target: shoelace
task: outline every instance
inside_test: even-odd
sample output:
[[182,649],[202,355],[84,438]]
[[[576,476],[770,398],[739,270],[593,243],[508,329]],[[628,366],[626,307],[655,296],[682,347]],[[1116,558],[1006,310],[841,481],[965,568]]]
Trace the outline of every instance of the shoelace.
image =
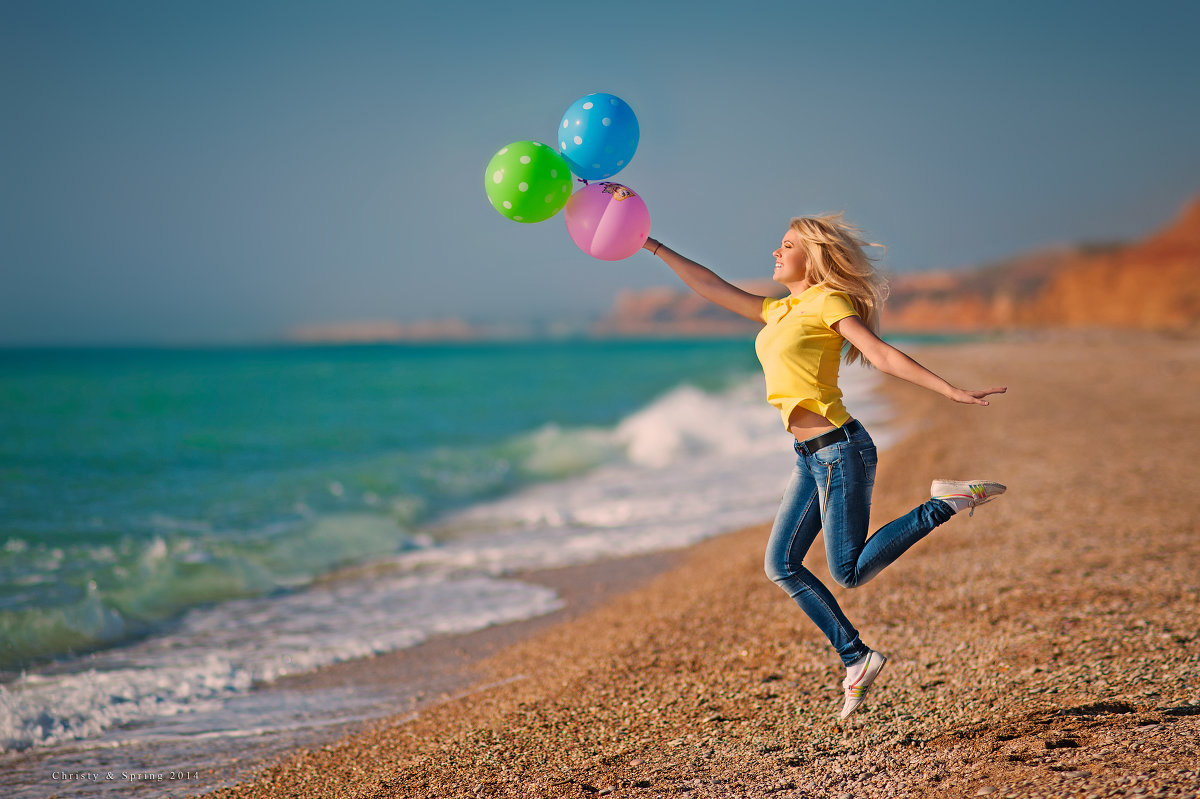
[[984,486],[976,484],[970,485],[971,498],[969,501],[969,517],[973,517],[974,509],[980,504],[986,502],[988,498]]

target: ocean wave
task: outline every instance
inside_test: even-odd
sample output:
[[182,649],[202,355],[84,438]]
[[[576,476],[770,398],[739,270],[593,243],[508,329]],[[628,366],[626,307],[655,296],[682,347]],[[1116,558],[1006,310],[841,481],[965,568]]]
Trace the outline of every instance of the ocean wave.
[[[208,711],[262,683],[341,661],[414,645],[433,634],[460,632],[546,613],[559,605],[553,592],[512,579],[523,570],[559,566],[685,546],[707,537],[771,518],[795,456],[775,411],[763,403],[760,376],[715,391],[679,384],[610,426],[547,425],[493,442],[425,451],[417,461],[394,454],[347,469],[322,471],[326,507],[298,501],[286,517],[248,532],[222,531],[203,521],[158,516],[156,537],[81,551],[11,541],[3,552],[10,557],[44,561],[40,574],[56,574],[89,562],[83,586],[60,588],[70,600],[37,609],[8,606],[0,611],[0,637],[9,663],[91,649],[93,654],[24,675],[0,687],[0,744],[11,751],[89,737],[133,721]],[[886,447],[887,434],[877,426],[886,409],[874,399],[874,373],[856,370],[842,378],[848,405]]]
[[5,606],[0,612],[0,668],[15,670],[48,658],[92,651],[152,634],[191,608],[241,598],[263,596],[307,584],[335,568],[420,545],[420,541],[386,515],[361,513],[314,515],[271,529],[192,536],[167,531],[147,541],[124,539],[118,546],[24,547],[21,563],[10,556],[6,571],[45,579],[8,582]]
[[[742,381],[722,391],[702,391],[686,384],[667,392],[608,431],[603,451],[620,450],[620,458],[602,458],[588,471],[545,484],[536,484],[443,516],[429,530],[439,545],[396,555],[392,560],[406,568],[465,569],[501,575],[527,568],[548,568],[687,546],[707,537],[771,518],[777,505],[795,457],[776,410],[763,403],[761,377]],[[859,418],[872,425],[877,444],[887,446],[889,432],[880,425],[887,409],[872,398],[878,375],[861,369],[842,380],[848,403]]]
[[171,633],[88,658],[86,670],[71,673],[29,674],[0,687],[0,751],[16,751],[91,737],[125,723],[211,710],[256,685],[339,662],[412,646],[433,635],[462,633],[492,625],[548,613],[562,604],[552,590],[512,580],[498,580],[484,576],[400,575],[393,573],[366,579],[344,579],[322,584],[284,597],[245,599],[190,612]]

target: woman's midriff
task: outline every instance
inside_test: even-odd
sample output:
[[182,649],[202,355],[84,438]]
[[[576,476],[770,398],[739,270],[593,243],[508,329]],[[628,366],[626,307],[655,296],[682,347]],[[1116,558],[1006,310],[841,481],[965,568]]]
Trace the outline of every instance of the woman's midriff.
[[836,428],[828,419],[812,411],[802,407],[796,407],[790,415],[788,429],[798,442],[802,442],[815,436],[820,435]]

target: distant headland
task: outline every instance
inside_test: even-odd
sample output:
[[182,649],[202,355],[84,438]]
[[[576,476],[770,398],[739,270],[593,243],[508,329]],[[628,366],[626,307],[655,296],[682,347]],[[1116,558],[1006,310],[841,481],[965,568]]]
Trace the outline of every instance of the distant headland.
[[[1147,330],[1200,331],[1200,200],[1197,196],[1169,224],[1138,242],[1065,246],[1026,253],[994,263],[951,270],[925,271],[893,275],[882,324],[885,333],[980,333],[1056,327],[1123,327]],[[532,338],[579,335],[601,338],[742,336],[753,332],[757,325],[709,303],[677,286],[619,292],[608,314],[584,330],[559,327],[483,327],[457,318],[414,322],[370,321],[304,326],[288,332],[288,340],[302,342],[466,341],[499,338]],[[779,296],[782,287],[770,280],[740,284],[749,291]]]

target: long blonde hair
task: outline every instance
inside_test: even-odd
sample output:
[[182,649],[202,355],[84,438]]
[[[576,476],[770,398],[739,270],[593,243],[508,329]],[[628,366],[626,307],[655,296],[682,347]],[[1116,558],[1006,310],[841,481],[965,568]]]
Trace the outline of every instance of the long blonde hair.
[[[884,247],[864,240],[859,229],[843,219],[842,213],[793,218],[789,225],[798,235],[806,256],[807,281],[813,285],[821,285],[848,295],[860,319],[878,335],[880,313],[888,292],[887,281],[876,269],[872,259],[865,252],[866,247]],[[845,358],[846,363],[866,360],[857,348],[850,346]]]

